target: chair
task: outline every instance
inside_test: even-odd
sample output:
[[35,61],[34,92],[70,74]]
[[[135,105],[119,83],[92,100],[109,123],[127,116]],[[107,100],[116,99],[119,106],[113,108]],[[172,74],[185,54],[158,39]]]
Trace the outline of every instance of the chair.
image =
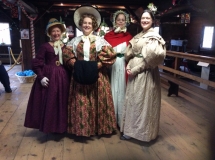
[[180,64],[180,66],[183,66],[184,68],[184,73],[186,68],[187,69],[189,74],[190,72],[190,70],[188,66],[188,61],[184,58],[183,58]]

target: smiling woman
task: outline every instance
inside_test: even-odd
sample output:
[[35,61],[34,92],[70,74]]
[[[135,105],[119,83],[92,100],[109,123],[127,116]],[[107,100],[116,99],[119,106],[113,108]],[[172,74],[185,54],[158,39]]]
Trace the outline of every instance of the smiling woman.
[[25,120],[25,126],[30,128],[34,128],[38,129],[43,132],[48,133],[62,133],[67,131],[67,103],[68,95],[69,77],[63,65],[62,56],[62,49],[64,46],[62,42],[60,41],[62,33],[66,30],[63,24],[56,19],[52,17],[49,21],[46,29],[47,35],[50,39],[50,41],[42,45],[39,50],[35,57],[32,61],[32,65],[33,71],[38,75],[33,85],[29,99]]
[[154,30],[152,26],[154,18],[153,13],[149,10],[145,10],[142,15],[141,20],[141,24],[143,31],[135,36],[131,41],[125,54],[125,58],[128,63],[126,68],[128,75],[128,81],[126,91],[125,101],[123,111],[121,127],[121,131],[125,134],[120,139],[128,139],[131,137],[139,140],[148,142],[152,140],[156,139],[159,129],[160,109],[161,105],[161,91],[160,78],[159,74],[158,65],[162,63],[166,54],[165,42],[161,36],[156,32]]
[[63,51],[64,63],[70,70],[73,73],[71,79],[69,100],[68,111],[68,133],[76,134],[78,136],[88,136],[94,135],[109,134],[113,133],[116,129],[116,122],[112,97],[108,74],[108,67],[112,65],[115,61],[116,55],[113,49],[107,41],[100,37],[92,34],[92,32],[97,29],[101,21],[100,13],[94,8],[90,6],[83,6],[75,11],[74,16],[74,20],[77,27],[82,30],[84,35],[75,38],[68,42],[67,47]]

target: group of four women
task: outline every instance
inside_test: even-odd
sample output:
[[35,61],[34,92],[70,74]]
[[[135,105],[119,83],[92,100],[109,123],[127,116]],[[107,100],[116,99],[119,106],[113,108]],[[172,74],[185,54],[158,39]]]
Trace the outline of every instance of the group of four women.
[[[94,35],[94,31],[99,27],[101,20],[99,12],[94,8],[90,6],[82,6],[75,11],[74,16],[74,21],[76,25],[83,33],[83,35],[72,39],[66,46],[61,41],[61,36],[65,29],[63,25],[55,19],[50,19],[47,28],[47,34],[51,40],[41,46],[32,64],[33,69],[36,73],[37,77],[33,85],[28,104],[24,126],[38,129],[43,132],[48,133],[61,133],[66,132],[80,136],[87,136],[107,134],[111,134],[117,130],[117,123],[123,133],[122,139],[128,139],[131,137],[143,141],[149,141],[155,139],[158,134],[161,100],[160,84],[158,66],[163,61],[166,52],[165,43],[161,36],[153,30],[154,15],[151,11],[145,10],[141,18],[141,24],[143,31],[133,37],[126,31],[126,27],[129,23],[129,18],[128,14],[120,10],[113,14],[113,25],[114,29],[106,34],[104,38]],[[111,80],[109,80],[108,70],[111,69]]]

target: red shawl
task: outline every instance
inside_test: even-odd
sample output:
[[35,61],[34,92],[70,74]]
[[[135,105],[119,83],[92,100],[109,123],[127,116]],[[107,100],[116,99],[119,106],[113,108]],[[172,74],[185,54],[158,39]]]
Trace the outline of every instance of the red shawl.
[[112,47],[114,47],[124,42],[126,42],[128,45],[128,43],[132,38],[131,34],[127,32],[123,33],[125,32],[117,33],[115,33],[113,29],[112,31],[111,31],[106,34],[105,34],[104,38],[107,42],[111,44]]

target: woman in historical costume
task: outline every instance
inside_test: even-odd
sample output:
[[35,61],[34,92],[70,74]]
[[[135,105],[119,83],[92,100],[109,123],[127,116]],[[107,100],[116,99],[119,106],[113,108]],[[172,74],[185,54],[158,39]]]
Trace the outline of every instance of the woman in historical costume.
[[110,43],[117,55],[116,62],[112,65],[111,70],[111,87],[114,104],[115,112],[118,126],[120,127],[122,114],[122,109],[124,104],[126,85],[125,59],[124,57],[125,51],[128,44],[132,37],[127,31],[126,27],[129,23],[129,15],[125,12],[121,10],[118,11],[113,14],[113,22],[114,30],[111,31],[107,33],[104,37],[104,39]]
[[[74,21],[77,27],[83,32],[83,36],[76,37],[69,42],[63,52],[63,56],[65,64],[70,68],[73,73],[71,79],[68,109],[68,133],[74,134],[78,136],[86,136],[88,137],[92,135],[111,134],[116,130],[116,122],[112,97],[109,79],[108,74],[108,67],[112,65],[115,61],[116,55],[113,49],[107,41],[102,38],[98,36],[93,35],[93,31],[97,29],[101,21],[100,13],[94,8],[90,6],[82,6],[77,9],[74,14]],[[97,77],[95,79],[91,77]]]
[[161,93],[160,78],[159,74],[158,65],[162,63],[165,57],[166,53],[165,42],[159,34],[154,31],[153,27],[154,17],[153,13],[149,10],[145,10],[142,15],[141,20],[141,24],[143,31],[137,35],[131,40],[126,52],[125,53],[125,58],[128,63],[126,70],[128,74],[128,79],[126,91],[125,102],[123,113],[123,118],[121,126],[121,130],[124,134],[120,139],[125,139],[134,138],[139,140],[148,142],[156,138],[158,134],[159,130],[160,109],[161,105]]
[[26,127],[38,129],[43,132],[48,133],[62,133],[67,131],[68,108],[67,107],[68,103],[69,87],[69,76],[66,70],[63,65],[62,53],[62,49],[64,45],[61,41],[61,37],[62,33],[66,30],[63,24],[56,19],[55,18],[51,18],[48,23],[46,30],[47,34],[50,37],[50,41],[41,45],[41,46],[32,62],[32,67],[33,71],[38,75],[33,85],[29,99],[25,120],[24,126]]

